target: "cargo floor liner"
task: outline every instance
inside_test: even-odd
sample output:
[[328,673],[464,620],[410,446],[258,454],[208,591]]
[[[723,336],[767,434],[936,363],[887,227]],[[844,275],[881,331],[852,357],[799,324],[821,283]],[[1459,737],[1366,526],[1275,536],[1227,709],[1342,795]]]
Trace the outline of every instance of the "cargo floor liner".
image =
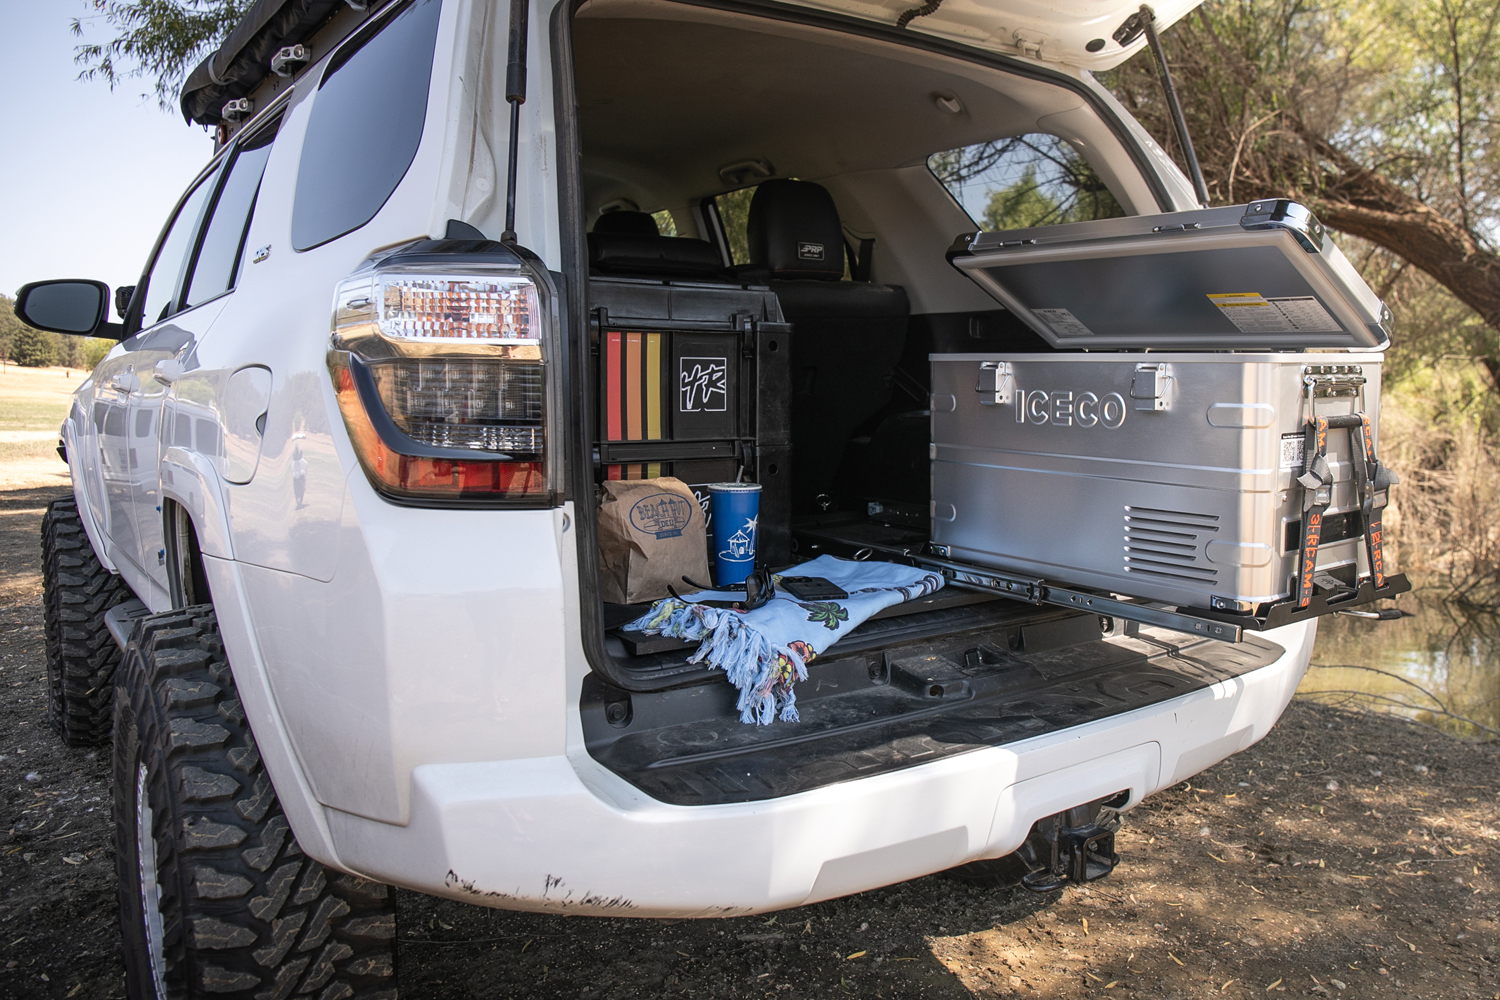
[[675,805],[706,805],[769,799],[1059,731],[1171,699],[1270,664],[1285,651],[1258,635],[1234,645],[1154,629],[1102,640],[1098,616],[1001,600],[868,622],[809,666],[809,679],[796,685],[801,722],[754,726],[738,722],[735,691],[723,678],[646,693],[626,693],[591,673],[585,680],[581,707],[587,748],[596,760],[653,798]]

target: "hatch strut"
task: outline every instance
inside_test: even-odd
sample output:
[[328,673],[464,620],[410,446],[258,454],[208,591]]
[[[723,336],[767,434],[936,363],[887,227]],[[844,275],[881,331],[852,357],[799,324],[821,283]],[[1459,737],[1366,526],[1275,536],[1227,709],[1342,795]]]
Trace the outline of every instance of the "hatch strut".
[[1164,96],[1174,128],[1197,198],[1202,206],[1206,206],[1209,200],[1205,182],[1191,140],[1163,49],[1156,31],[1154,12],[1150,6],[1143,4],[1137,13],[1131,15],[1112,35],[1121,46],[1128,45],[1144,32],[1155,59]]
[[515,228],[520,109],[526,98],[528,13],[530,0],[511,0],[506,85],[506,99],[511,105],[508,157],[505,229],[501,236],[501,243],[513,245],[517,243]]

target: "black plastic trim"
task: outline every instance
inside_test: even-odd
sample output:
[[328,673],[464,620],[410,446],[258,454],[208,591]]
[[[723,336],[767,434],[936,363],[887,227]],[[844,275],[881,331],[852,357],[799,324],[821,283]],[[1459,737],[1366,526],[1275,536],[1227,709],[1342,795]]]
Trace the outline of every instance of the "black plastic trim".
[[1098,617],[1084,614],[1034,626],[1035,641],[1013,642],[1014,628],[973,631],[860,652],[850,650],[810,664],[808,679],[796,685],[801,722],[754,726],[738,722],[734,689],[722,680],[695,688],[631,694],[613,687],[594,674],[585,678],[580,705],[585,741],[590,756],[650,797],[673,805],[696,806],[767,800],[922,765],[948,757],[1035,738],[1162,704],[1272,664],[1287,651],[1259,636],[1237,646],[1199,638],[1144,634],[1101,641]]

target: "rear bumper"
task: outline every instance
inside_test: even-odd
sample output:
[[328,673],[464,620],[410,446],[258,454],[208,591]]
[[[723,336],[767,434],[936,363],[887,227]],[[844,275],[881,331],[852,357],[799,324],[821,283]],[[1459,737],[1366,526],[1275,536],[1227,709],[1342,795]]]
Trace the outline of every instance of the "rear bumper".
[[767,801],[696,807],[672,806],[649,798],[593,761],[581,749],[573,755],[474,763],[422,765],[413,770],[409,824],[395,826],[324,808],[332,843],[341,864],[368,876],[436,895],[506,909],[659,917],[725,916],[780,909],[862,891],[1017,849],[1035,819],[1129,788],[1132,802],[1193,775],[1265,736],[1292,697],[1310,655],[1317,624],[1308,622],[1264,634],[1287,652],[1265,667],[1157,705],[1045,736]]

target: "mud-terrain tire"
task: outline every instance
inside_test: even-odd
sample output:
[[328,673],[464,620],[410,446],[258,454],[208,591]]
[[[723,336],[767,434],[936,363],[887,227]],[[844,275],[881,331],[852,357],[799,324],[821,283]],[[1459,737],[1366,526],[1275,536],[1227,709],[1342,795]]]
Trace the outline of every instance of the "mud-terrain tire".
[[128,995],[134,1000],[216,997],[226,1000],[347,1000],[389,1000],[396,995],[394,970],[395,896],[388,886],[326,869],[299,850],[263,765],[238,698],[211,606],[204,605],[144,618],[133,633],[117,678],[114,708],[114,841]]
[[55,500],[48,506],[42,525],[44,628],[48,681],[47,722],[69,746],[93,746],[108,742],[111,730],[113,678],[122,654],[103,621],[106,611],[134,597],[126,583],[99,562],[86,535],[74,497]]

